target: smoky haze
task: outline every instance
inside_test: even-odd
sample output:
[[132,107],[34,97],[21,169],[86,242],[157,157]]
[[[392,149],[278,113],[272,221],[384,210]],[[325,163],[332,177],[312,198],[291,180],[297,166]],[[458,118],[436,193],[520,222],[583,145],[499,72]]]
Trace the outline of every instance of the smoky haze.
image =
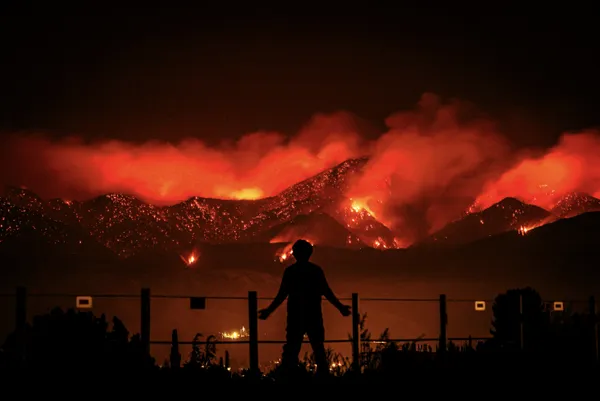
[[387,130],[374,140],[363,133],[356,118],[349,113],[317,114],[293,137],[276,132],[253,132],[236,140],[209,146],[198,138],[189,138],[174,144],[151,140],[142,144],[113,140],[89,142],[75,136],[65,139],[51,139],[42,133],[14,133],[3,140],[0,178],[3,184],[27,187],[44,198],[82,199],[113,192],[126,193],[155,204],[173,204],[193,196],[229,199],[256,199],[275,195],[289,186],[353,157],[370,156],[369,161],[361,175],[351,183],[347,196],[361,199],[379,220],[396,230],[411,226],[415,236],[438,229],[457,216],[476,201],[483,208],[510,196],[548,209],[561,196],[574,190],[600,196],[600,133],[594,130],[564,134],[554,147],[547,149],[514,149],[494,122],[469,102],[457,100],[445,101],[435,94],[425,93],[412,110],[399,111],[386,119]]

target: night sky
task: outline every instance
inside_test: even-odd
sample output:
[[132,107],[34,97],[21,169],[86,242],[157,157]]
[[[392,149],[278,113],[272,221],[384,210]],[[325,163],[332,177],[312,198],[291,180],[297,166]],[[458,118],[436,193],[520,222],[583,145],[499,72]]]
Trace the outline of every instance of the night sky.
[[516,145],[550,145],[566,130],[597,126],[600,82],[595,56],[600,48],[594,34],[597,11],[592,6],[575,9],[548,8],[503,10],[490,8],[417,11],[389,6],[295,9],[290,5],[286,13],[261,10],[237,10],[235,15],[225,15],[222,10],[149,10],[58,8],[53,4],[47,8],[1,7],[0,36],[3,60],[0,66],[0,127],[4,133],[24,130],[48,132],[55,136],[76,135],[88,138],[115,138],[134,141],[157,139],[176,141],[184,137],[198,137],[210,143],[262,129],[294,134],[314,113],[346,110],[361,117],[374,135],[384,130],[384,119],[394,111],[412,107],[424,91],[470,101],[502,122],[503,130]]

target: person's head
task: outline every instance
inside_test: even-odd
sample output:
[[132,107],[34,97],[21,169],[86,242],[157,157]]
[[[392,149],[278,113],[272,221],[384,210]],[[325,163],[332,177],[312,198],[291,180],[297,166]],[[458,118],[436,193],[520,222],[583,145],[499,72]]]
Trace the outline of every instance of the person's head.
[[313,251],[313,247],[308,241],[304,240],[299,240],[294,243],[292,249],[292,253],[295,259],[299,262],[305,262],[309,260],[311,256]]

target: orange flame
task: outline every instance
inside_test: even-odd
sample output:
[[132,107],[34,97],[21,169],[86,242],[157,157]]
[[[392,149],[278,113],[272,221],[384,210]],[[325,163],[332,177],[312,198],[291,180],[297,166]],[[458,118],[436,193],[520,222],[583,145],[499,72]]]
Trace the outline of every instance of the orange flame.
[[229,198],[239,200],[255,200],[260,199],[264,197],[264,193],[261,189],[257,187],[251,188],[246,188],[238,190],[228,191],[218,191],[221,197],[225,198]]
[[369,202],[371,199],[371,197],[363,197],[361,198],[350,198],[351,205],[350,206],[351,210],[356,213],[366,213],[371,216],[376,217],[375,213],[373,211],[369,206]]
[[188,256],[180,255],[180,257],[185,264],[189,267],[197,263],[199,256],[198,252],[195,250],[190,253]]
[[244,326],[242,326],[240,330],[236,330],[229,332],[224,332],[220,333],[222,339],[229,340],[237,340],[249,337],[249,336],[248,332]]
[[531,229],[531,228],[524,226],[520,226],[518,230],[519,234],[522,235],[526,235]]
[[[277,195],[294,184],[311,177],[350,158],[368,156],[369,160],[360,173],[338,187],[352,200],[347,213],[358,220],[360,214],[367,213],[395,232],[411,232],[404,210],[416,206],[425,221],[415,223],[421,226],[440,228],[460,215],[472,200],[477,200],[477,209],[486,208],[506,197],[514,197],[547,209],[559,198],[574,191],[600,196],[600,130],[565,134],[553,148],[515,154],[488,118],[481,118],[471,104],[458,101],[445,102],[434,94],[427,93],[422,96],[414,109],[393,114],[386,119],[387,131],[374,140],[361,136],[353,117],[347,114],[317,115],[294,137],[268,132],[249,133],[233,143],[211,146],[196,139],[188,139],[176,144],[151,141],[141,145],[116,140],[94,143],[75,138],[59,141],[41,137],[16,135],[0,145],[6,152],[0,163],[0,177],[3,183],[23,184],[45,198],[65,198],[77,200],[112,192],[127,193],[155,204],[172,204],[194,196],[215,198],[256,199]],[[315,183],[315,188],[326,187],[331,176]],[[408,243],[413,237],[401,239]]]
[[[277,261],[281,263],[285,262],[285,261],[290,259],[293,255],[293,243],[289,243],[284,247],[278,250],[275,255]],[[314,247],[315,245],[314,241],[306,239],[304,239],[308,242]]]

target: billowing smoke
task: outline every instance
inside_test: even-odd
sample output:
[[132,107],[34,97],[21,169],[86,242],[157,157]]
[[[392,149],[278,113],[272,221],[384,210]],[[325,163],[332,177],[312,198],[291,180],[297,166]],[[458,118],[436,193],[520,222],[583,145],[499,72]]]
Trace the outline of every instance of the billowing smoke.
[[596,197],[600,196],[600,131],[589,131],[563,135],[557,145],[544,152],[521,156],[517,162],[497,178],[489,181],[477,201],[481,207],[486,207],[508,196],[519,198],[525,202],[535,204],[543,208],[549,209],[564,195],[571,192],[583,192]]
[[484,208],[510,195],[548,209],[561,196],[573,190],[600,196],[600,133],[592,131],[564,135],[554,148],[514,152],[491,120],[470,104],[459,101],[442,102],[436,95],[424,94],[414,110],[393,114],[385,121],[389,129],[376,140],[366,140],[349,114],[316,115],[297,135],[291,137],[271,132],[250,133],[233,142],[210,146],[197,139],[188,139],[176,144],[152,141],[142,144],[109,141],[90,143],[74,138],[58,141],[42,136],[13,136],[3,144],[0,178],[4,184],[25,186],[44,197],[79,199],[111,192],[124,192],[156,204],[170,204],[195,196],[241,199],[254,199],[274,195],[291,185],[352,157],[370,155],[364,174],[352,183],[348,196],[360,200],[385,224],[399,231],[405,231],[405,238],[416,237],[439,228],[476,202]]
[[509,155],[508,145],[496,131],[491,121],[480,114],[468,103],[456,101],[443,104],[436,95],[424,94],[414,111],[396,113],[386,120],[389,130],[376,142],[364,175],[355,183],[350,195],[366,200],[370,209],[390,226],[400,230],[414,229],[413,233],[403,232],[404,237],[417,237],[442,226],[470,205],[481,189],[486,179],[492,176],[503,166]]
[[361,144],[350,115],[340,113],[329,116],[317,115],[293,138],[287,138],[282,134],[270,132],[251,133],[232,143],[224,143],[212,148],[197,139],[188,139],[175,144],[152,141],[140,145],[114,140],[95,143],[85,143],[76,137],[60,141],[52,141],[42,136],[13,136],[6,144],[2,161],[2,180],[5,184],[25,186],[44,197],[85,198],[112,192],[126,193],[156,204],[172,204],[195,196],[232,199],[254,199],[274,195],[293,184],[356,155]]

